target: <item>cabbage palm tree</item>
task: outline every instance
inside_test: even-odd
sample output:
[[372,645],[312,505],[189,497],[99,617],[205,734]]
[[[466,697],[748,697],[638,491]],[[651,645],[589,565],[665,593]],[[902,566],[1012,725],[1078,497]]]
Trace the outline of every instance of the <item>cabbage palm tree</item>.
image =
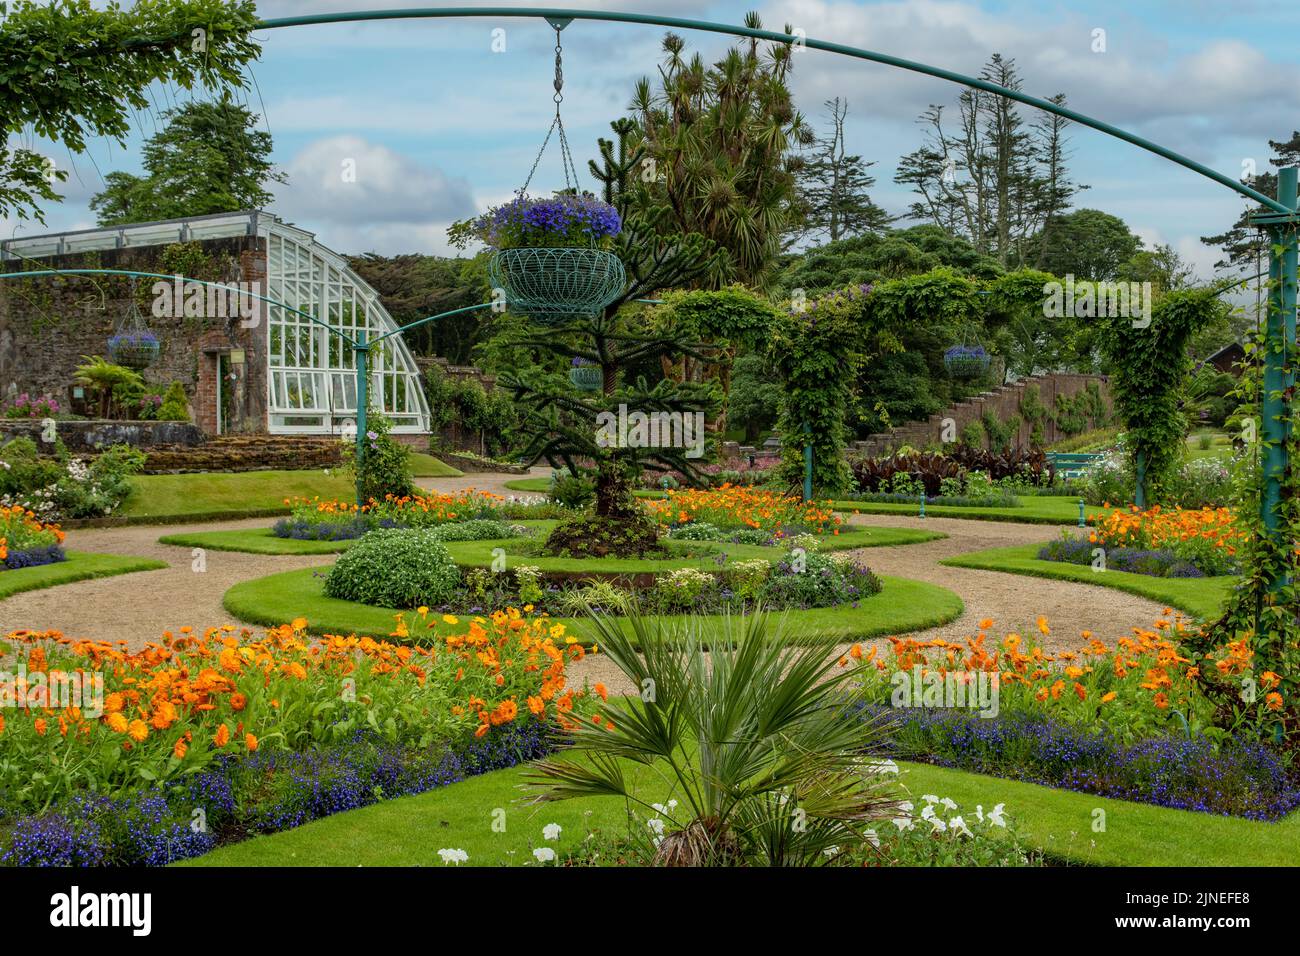
[[[725,635],[710,634],[711,654],[698,616],[677,623],[634,613],[624,619],[591,615],[598,645],[638,689],[641,695],[603,703],[600,723],[584,724],[573,732],[572,748],[535,766],[532,781],[545,801],[600,795],[619,796],[664,818],[662,839],[656,839],[655,862],[662,865],[818,865],[839,859],[837,851],[864,845],[871,822],[898,815],[889,781],[867,756],[881,741],[877,723],[862,719],[832,641],[818,635],[786,635],[762,612],[727,621]],[[651,803],[627,772],[629,764],[650,767],[670,783],[675,808]]]

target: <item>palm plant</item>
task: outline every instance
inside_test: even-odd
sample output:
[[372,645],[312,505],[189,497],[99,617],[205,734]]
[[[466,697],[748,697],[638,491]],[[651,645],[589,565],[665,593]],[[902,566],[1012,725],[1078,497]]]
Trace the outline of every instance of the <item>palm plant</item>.
[[[644,617],[632,610],[625,633],[618,619],[591,614],[600,647],[638,689],[641,695],[603,703],[600,723],[583,724],[573,731],[571,750],[537,764],[531,775],[543,801],[609,794],[668,817],[662,839],[655,839],[654,863],[661,865],[820,865],[840,858],[837,850],[860,848],[869,840],[869,824],[898,814],[896,801],[887,779],[866,756],[880,743],[879,723],[862,719],[831,641],[819,635],[784,636],[761,610],[743,619],[727,619],[722,640],[714,634],[709,655],[699,616],[677,621]],[[651,769],[668,784],[683,813],[650,802],[627,772],[637,764]]]
[[138,373],[123,366],[110,363],[100,356],[82,356],[86,363],[76,368],[75,383],[87,388],[99,396],[100,408],[100,416],[105,419],[110,416],[111,401],[115,390],[143,390],[145,381]]

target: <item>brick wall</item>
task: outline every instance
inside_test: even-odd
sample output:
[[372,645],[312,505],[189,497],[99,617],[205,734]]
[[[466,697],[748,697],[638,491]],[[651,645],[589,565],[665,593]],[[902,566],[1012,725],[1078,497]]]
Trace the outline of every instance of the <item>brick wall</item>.
[[[107,340],[129,308],[130,280],[119,276],[69,276],[0,282],[0,398],[24,392],[53,397],[66,407],[72,407],[71,390],[76,367],[84,362],[83,356],[106,355]],[[246,371],[233,385],[234,431],[265,431],[266,377],[265,312],[255,328],[243,329],[238,318],[152,315],[152,279],[139,279],[135,299],[148,327],[160,338],[162,347],[158,360],[141,374],[149,385],[161,393],[173,380],[184,384],[197,424],[210,434],[216,426],[216,355],[223,350],[244,349]],[[214,271],[195,278],[224,282],[262,280],[263,295],[266,266],[263,239],[242,237],[199,242]],[[49,257],[39,260],[41,267],[122,269],[168,274],[162,260],[166,245],[157,245]]]
[[1106,376],[1066,373],[1053,373],[1023,379],[1013,385],[1005,385],[954,405],[920,422],[907,423],[886,433],[879,433],[852,444],[852,453],[878,457],[904,445],[919,448],[943,442],[944,419],[952,419],[958,437],[966,425],[988,413],[1005,423],[1020,414],[1021,424],[1010,443],[1028,447],[1033,425],[1024,419],[1020,407],[1029,386],[1037,386],[1039,398],[1046,410],[1042,423],[1044,444],[1049,444],[1067,437],[1057,427],[1054,419],[1056,396],[1061,395],[1071,399],[1085,391],[1089,382],[1097,382],[1108,411],[1111,409],[1108,382]]

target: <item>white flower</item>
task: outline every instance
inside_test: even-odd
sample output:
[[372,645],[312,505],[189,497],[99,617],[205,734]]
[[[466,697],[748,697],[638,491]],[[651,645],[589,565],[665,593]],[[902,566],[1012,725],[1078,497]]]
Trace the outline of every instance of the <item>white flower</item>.
[[864,772],[873,773],[884,773],[899,774],[899,768],[895,761],[887,759],[878,761],[874,760],[864,762],[863,766]]
[[940,799],[938,796],[929,794],[922,795],[922,799],[929,804],[939,803]]
[[562,827],[558,824],[553,823],[543,826],[543,836],[545,840],[550,841],[557,839],[562,831]]
[[957,815],[952,817],[948,822],[948,827],[955,833],[969,837],[973,835],[961,816]]
[[458,865],[468,860],[468,854],[462,849],[444,848],[437,851],[444,864],[444,865],[454,863]]
[[941,818],[935,817],[929,820],[933,828],[933,832],[939,833],[947,831],[947,826]]
[[533,855],[539,863],[543,863],[553,862],[556,858],[555,851],[549,847],[538,847],[533,850]]
[[675,799],[670,799],[667,804],[668,811],[675,809],[678,805],[678,801]]
[[840,850],[839,846],[831,846],[823,849],[823,854],[828,857],[833,857],[839,854]]
[[953,801],[949,798],[945,797],[940,802],[945,808],[951,811],[957,809],[958,804]]
[[656,836],[662,838],[665,826],[664,820],[658,817],[647,820],[647,826]]
[[901,832],[914,829],[915,824],[911,817],[902,816],[893,819],[892,822]]
[[976,815],[977,819],[982,823],[984,820],[984,815],[982,805],[977,805],[976,810]]
[[911,813],[914,806],[911,801],[902,801],[897,804],[898,809],[906,813]]
[[921,819],[929,821],[936,819],[936,814],[932,804],[927,804],[923,809],[921,813]]
[[999,803],[991,810],[988,816],[989,822],[993,825],[1006,828],[1007,824],[1004,814],[1005,803]]
[[881,842],[876,830],[874,829],[869,829],[864,834],[867,840],[875,847],[879,847]]

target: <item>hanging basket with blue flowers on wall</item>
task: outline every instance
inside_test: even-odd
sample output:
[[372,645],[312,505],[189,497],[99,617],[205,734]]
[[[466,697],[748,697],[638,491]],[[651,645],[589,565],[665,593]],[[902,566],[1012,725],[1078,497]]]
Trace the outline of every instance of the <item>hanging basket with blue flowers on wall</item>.
[[597,392],[603,390],[603,370],[599,365],[580,357],[575,357],[572,361],[569,376],[571,383],[577,390],[585,392]]
[[125,314],[107,341],[107,356],[114,364],[138,371],[147,368],[157,360],[161,351],[161,341],[147,326],[135,300],[135,281],[134,276],[131,281],[130,303]]
[[991,356],[983,346],[956,345],[946,350],[944,354],[944,366],[953,378],[961,380],[971,380],[980,378],[988,372],[991,362]]

